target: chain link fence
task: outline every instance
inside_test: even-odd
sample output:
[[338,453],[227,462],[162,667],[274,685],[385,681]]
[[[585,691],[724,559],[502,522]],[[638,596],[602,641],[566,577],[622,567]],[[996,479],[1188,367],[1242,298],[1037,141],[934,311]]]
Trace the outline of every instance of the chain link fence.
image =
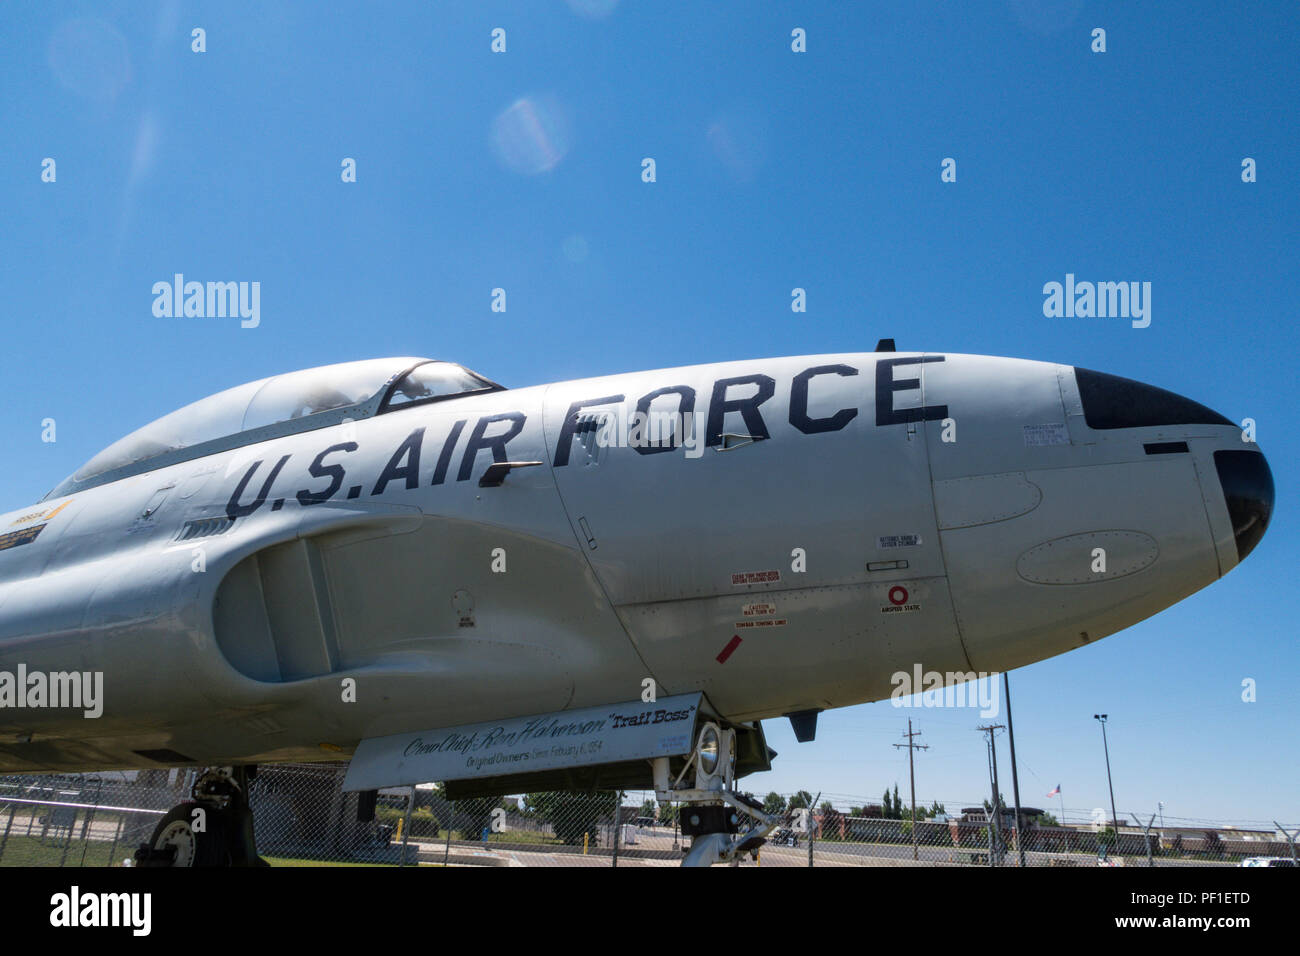
[[0,866],[95,866],[118,865],[131,856],[138,845],[146,841],[167,809],[184,799],[168,789],[143,784],[136,775],[124,774],[78,775],[0,776]]
[[[260,769],[250,789],[259,854],[272,865],[382,865],[579,866],[678,865],[691,842],[680,833],[678,805],[659,806],[652,791],[528,793],[502,799],[447,800],[440,787],[425,785],[379,791],[372,814],[365,813],[363,796],[341,791],[346,764],[271,765]],[[1113,827],[1084,822],[1063,825],[1040,811],[1025,810],[1018,828],[1011,808],[995,814],[977,800],[954,812],[935,802],[912,823],[910,812],[855,799],[823,800],[806,792],[768,795],[763,804],[781,821],[758,853],[744,856],[738,866],[958,866],[1238,865],[1250,857],[1295,861],[1295,841],[1272,829],[1225,828],[1210,821],[1178,821],[1144,830],[1137,826]],[[193,769],[104,774],[0,776],[0,866],[122,866],[149,837],[168,810],[190,799]],[[1090,819],[1089,812],[1075,811],[1081,822]]]

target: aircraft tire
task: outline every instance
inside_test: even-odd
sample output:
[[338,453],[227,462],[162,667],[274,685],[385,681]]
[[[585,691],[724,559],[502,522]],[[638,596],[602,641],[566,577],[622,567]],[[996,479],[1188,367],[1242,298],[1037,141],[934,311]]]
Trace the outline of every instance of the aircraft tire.
[[218,867],[231,865],[231,856],[225,812],[206,807],[206,828],[200,832],[193,829],[193,811],[201,805],[191,801],[174,807],[157,823],[148,845],[155,851],[174,845],[177,851],[172,867]]

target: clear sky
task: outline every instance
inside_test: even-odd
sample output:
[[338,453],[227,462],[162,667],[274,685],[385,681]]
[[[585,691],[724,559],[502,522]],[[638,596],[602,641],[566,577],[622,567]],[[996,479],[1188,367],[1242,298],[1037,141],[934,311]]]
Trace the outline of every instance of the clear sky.
[[[1118,809],[1183,818],[1300,823],[1296,482],[1300,443],[1295,426],[1300,48],[1296,4],[873,3],[687,3],[581,0],[517,3],[49,2],[6,3],[0,42],[0,283],[5,305],[0,508],[30,504],[110,441],[174,408],[228,386],[290,369],[391,354],[454,359],[508,386],[700,362],[869,349],[893,335],[901,349],[1005,355],[1083,365],[1168,387],[1237,419],[1254,418],[1278,485],[1270,532],[1240,570],[1158,616],[1109,639],[1012,674],[1023,803],[1057,809],[1043,794],[1061,783],[1066,807],[1082,814],[1108,802],[1097,712],[1107,712]],[[906,752],[893,748],[911,715],[931,748],[917,757],[918,798],[957,806],[988,794],[985,749],[974,710],[894,710],[887,701],[824,714],[817,742],[798,746],[783,721],[767,725],[778,766],[749,787],[872,798],[907,778]],[[1042,286],[1065,278],[1152,282],[1152,322],[1044,317]],[[154,317],[152,285],[180,273],[200,281],[260,281],[260,321]],[[790,311],[792,288],[807,289],[807,313]],[[940,182],[943,158],[956,159],[957,182]],[[1091,52],[1093,28],[1106,29],[1106,53]],[[57,442],[40,441],[44,418],[56,419]],[[1244,678],[1257,680],[1257,702],[1240,700]],[[496,287],[507,289],[507,312],[490,311]],[[1243,158],[1255,159],[1258,182],[1242,182]],[[491,30],[505,29],[506,52],[493,54]],[[642,182],[643,158],[655,159],[657,182]],[[806,30],[806,53],[791,51],[793,29]],[[342,182],[343,159],[356,160],[356,183]],[[205,29],[206,52],[192,52],[193,28]],[[55,182],[41,181],[44,158],[55,159]]]

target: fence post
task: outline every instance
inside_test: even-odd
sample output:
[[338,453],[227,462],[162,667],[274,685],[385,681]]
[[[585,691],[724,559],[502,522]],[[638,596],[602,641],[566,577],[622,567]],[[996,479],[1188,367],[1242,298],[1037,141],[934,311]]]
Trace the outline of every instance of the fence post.
[[[1275,819],[1274,823],[1278,830],[1282,832],[1287,839],[1289,844],[1293,863],[1297,863],[1297,857],[1296,842],[1297,836],[1300,836],[1300,828],[1293,834],[1283,827]],[[1,849],[4,844],[0,844]]]
[[[67,837],[63,848],[63,852],[60,862],[60,867],[66,866],[67,857],[80,814],[80,809],[74,809],[73,814],[73,818],[67,829]],[[53,816],[54,811],[52,807],[49,814]]]
[[621,814],[623,795],[623,790],[616,791],[616,798],[613,815],[614,825],[614,829],[612,859],[612,866],[617,868],[618,862],[619,845],[621,841]]
[[82,829],[83,852],[81,865],[84,869],[92,830],[92,826],[95,814],[95,808],[91,808],[87,813],[87,817]]
[[87,813],[87,817],[82,830],[83,851],[81,865],[84,869],[90,840],[95,813],[101,801],[103,788],[103,777],[98,777],[97,784],[94,805]]
[[399,866],[405,866],[410,833],[410,821],[415,800],[416,794],[416,787],[412,785],[408,796],[408,800],[403,822],[403,835],[401,851],[401,858],[399,862]]
[[17,804],[11,803],[9,815],[3,835],[0,839],[0,860],[2,860],[10,831],[16,811]]
[[452,830],[455,818],[454,801],[447,800],[448,809],[447,832],[444,854],[444,867],[449,866],[449,853]]
[[814,849],[815,835],[817,827],[817,822],[815,813],[823,791],[819,791],[817,795],[812,801],[811,805],[807,808],[805,820],[808,822],[807,830],[808,834],[808,865],[810,868],[814,866]]
[[116,819],[113,840],[108,855],[108,865],[112,867],[115,856],[116,847],[119,841],[126,819],[125,815],[119,814]]
[[1153,859],[1153,855],[1151,843],[1150,830],[1156,815],[1153,814],[1147,824],[1143,828],[1144,841],[1146,845],[1146,851],[1148,859],[1148,867],[1154,866]]

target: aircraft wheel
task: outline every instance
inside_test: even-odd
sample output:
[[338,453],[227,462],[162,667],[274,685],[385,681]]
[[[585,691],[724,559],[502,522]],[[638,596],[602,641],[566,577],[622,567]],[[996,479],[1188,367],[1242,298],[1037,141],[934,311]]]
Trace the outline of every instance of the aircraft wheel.
[[223,814],[211,808],[205,808],[206,825],[204,830],[196,831],[193,826],[194,811],[199,805],[191,801],[172,808],[157,824],[149,841],[149,847],[156,852],[175,847],[175,855],[170,865],[174,867],[198,867],[231,866],[231,857]]

